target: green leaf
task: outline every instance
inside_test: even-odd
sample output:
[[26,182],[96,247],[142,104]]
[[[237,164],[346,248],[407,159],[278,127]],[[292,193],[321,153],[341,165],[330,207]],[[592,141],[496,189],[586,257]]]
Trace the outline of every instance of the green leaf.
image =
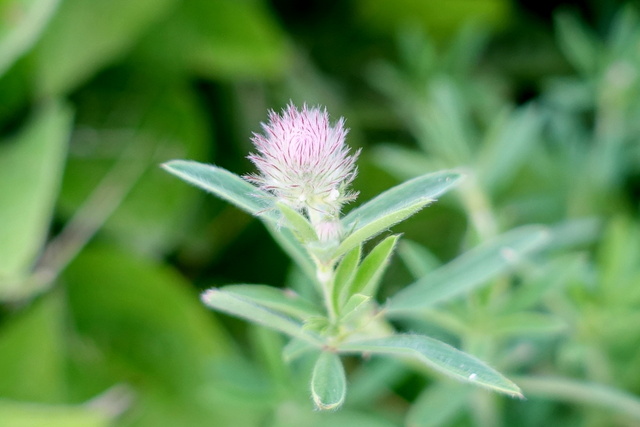
[[431,251],[421,244],[405,239],[403,239],[398,246],[398,254],[414,278],[419,278],[426,275],[441,266],[441,262]]
[[578,70],[589,75],[595,72],[598,65],[598,61],[601,57],[600,52],[600,46],[594,35],[590,32],[574,17],[567,14],[556,15],[556,28],[558,36],[558,43],[564,54],[574,67]]
[[126,0],[94,0],[90,2],[83,0],[64,0],[55,15],[36,48],[36,52],[38,88],[41,94],[49,96],[66,93],[89,78],[97,71],[131,48],[144,31],[168,13],[176,0],[138,0],[134,2]]
[[18,402],[4,399],[0,399],[0,420],[3,420],[3,426],[10,427],[107,427],[112,425],[111,417],[98,407],[74,405],[45,405],[32,403]]
[[609,409],[640,422],[640,400],[638,396],[613,387],[592,382],[575,380],[568,378],[535,376],[537,377],[527,377],[516,377],[528,396],[556,401],[575,403],[589,407],[597,407]]
[[339,346],[340,353],[363,353],[382,354],[413,358],[436,371],[451,377],[516,397],[522,397],[520,390],[515,384],[481,361],[442,342],[429,337],[417,335],[395,335],[390,337],[346,343]]
[[[197,294],[178,272],[171,268],[112,247],[93,247],[85,249],[62,274],[71,314],[70,320],[81,337],[91,342],[103,356],[104,360],[125,381],[145,381],[172,390],[173,397],[183,393],[190,393],[202,384],[210,373],[212,364],[235,354],[227,336],[208,310],[200,302]],[[78,356],[92,358],[94,353],[86,354],[81,351]]]
[[462,255],[400,291],[390,299],[387,309],[390,315],[422,310],[451,299],[470,291],[486,283],[491,279],[510,270],[522,256],[540,248],[547,239],[548,233],[544,228],[536,226],[527,226],[512,230]]
[[205,0],[194,0],[182,3],[169,20],[156,28],[144,42],[142,49],[138,56],[147,57],[152,64],[159,63],[166,67],[179,67],[209,79],[263,78],[280,74],[286,69],[291,51],[284,33],[274,18],[274,14],[262,2],[226,0],[209,1]]
[[468,400],[470,396],[470,392],[469,388],[456,383],[434,383],[418,396],[407,413],[406,422],[407,427],[436,427],[446,425],[452,425],[454,420],[463,412],[468,404]]
[[346,379],[343,365],[338,355],[332,352],[324,351],[319,356],[314,367],[311,380],[311,385],[312,397],[317,409],[322,410],[333,410],[337,409],[343,404],[346,393]]
[[344,295],[342,300],[346,300],[351,296],[357,294],[363,294],[373,297],[376,295],[380,281],[389,263],[392,254],[400,235],[393,235],[386,238],[381,242],[367,255],[358,268],[356,274],[346,295]]
[[228,285],[218,289],[231,295],[268,308],[286,315],[291,316],[303,321],[311,317],[323,315],[323,311],[313,303],[301,297],[290,290],[284,290],[270,286],[253,284],[239,284],[235,285]]
[[360,244],[345,254],[336,269],[332,296],[334,307],[340,307],[346,299],[345,300],[341,300],[342,295],[347,295],[350,288],[358,267],[361,255],[362,248]]
[[305,243],[309,242],[313,242],[318,240],[316,233],[308,219],[291,207],[281,202],[277,202],[276,205],[279,210],[287,221],[288,228],[290,228],[298,238],[300,240]]
[[200,163],[193,161],[173,160],[163,164],[162,167],[169,172],[194,185],[201,188],[234,205],[252,215],[261,216],[261,218],[276,219],[271,202],[272,196],[247,182],[237,175],[217,166]]
[[[63,169],[72,115],[69,109],[59,103],[50,103],[40,110],[21,133],[12,140],[3,142],[0,147],[0,243],[0,278],[15,278],[26,274],[32,265],[46,238],[54,204],[57,196]],[[8,289],[2,289],[0,281],[0,294]]]
[[37,301],[30,307],[2,324],[0,333],[0,396],[12,399],[44,403],[56,403],[64,398],[66,389],[65,376],[65,325],[66,317],[64,309],[64,302],[59,293],[52,293]]
[[336,250],[335,256],[339,256],[365,241],[373,237],[397,223],[416,213],[428,204],[434,201],[436,197],[444,193],[453,187],[461,177],[460,173],[444,171],[418,177],[390,189],[381,194],[372,200],[356,208],[343,218],[344,229],[348,232],[347,236]]
[[542,115],[532,106],[525,106],[510,113],[507,118],[499,123],[499,128],[483,145],[480,157],[476,167],[479,179],[489,189],[491,194],[495,194],[501,191],[510,183],[514,182],[514,177],[523,163],[527,161],[532,149],[537,142],[542,126]]
[[[155,74],[132,66],[122,66],[102,73],[73,97],[79,110],[78,131],[74,133],[58,206],[62,217],[70,218],[81,209],[84,213],[90,207],[97,212],[84,220],[96,222],[104,235],[144,254],[159,258],[172,250],[196,224],[194,217],[205,195],[197,189],[187,185],[156,167],[161,162],[177,156],[201,161],[211,150],[208,119],[201,109],[197,98],[182,78]],[[231,228],[244,222],[245,218],[238,218]],[[112,114],[124,109],[128,114]]]
[[60,0],[11,0],[0,3],[0,77],[19,58],[32,47],[58,6]]
[[491,331],[491,335],[500,338],[520,338],[533,335],[544,336],[555,335],[567,330],[568,324],[561,319],[554,316],[542,313],[530,312],[519,312],[496,316],[487,329]]
[[212,308],[250,321],[258,324],[306,341],[317,346],[322,345],[322,339],[315,334],[309,331],[303,329],[303,323],[277,312],[266,306],[258,303],[247,298],[221,289],[212,288],[202,294],[202,299],[205,304]]

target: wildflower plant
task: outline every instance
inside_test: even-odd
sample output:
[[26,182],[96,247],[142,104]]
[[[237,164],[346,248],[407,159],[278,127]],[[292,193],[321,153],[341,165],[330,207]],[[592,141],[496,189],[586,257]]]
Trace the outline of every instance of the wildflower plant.
[[395,187],[342,215],[343,204],[355,200],[357,194],[349,188],[357,174],[356,161],[360,151],[352,151],[345,143],[346,131],[343,118],[331,125],[326,109],[304,107],[300,110],[291,103],[280,114],[271,111],[262,133],[252,136],[256,151],[248,157],[258,170],[257,174],[241,177],[219,167],[185,160],[173,160],[162,165],[167,171],[229,202],[260,219],[278,242],[314,284],[316,299],[307,299],[291,291],[262,284],[235,284],[210,289],[202,294],[203,303],[214,309],[284,333],[291,338],[284,350],[283,357],[289,361],[305,356],[316,358],[309,383],[313,400],[318,409],[338,409],[345,399],[347,382],[341,355],[387,355],[414,360],[417,364],[451,377],[516,397],[523,396],[518,386],[480,360],[445,343],[427,336],[396,332],[388,320],[422,313],[427,308],[465,293],[508,269],[519,256],[538,247],[544,233],[535,227],[514,230],[476,248],[411,284],[380,305],[375,298],[383,275],[399,239],[399,235],[390,235],[381,239],[367,254],[363,255],[363,244],[416,213],[456,185],[462,176],[454,171],[444,171],[420,176]]

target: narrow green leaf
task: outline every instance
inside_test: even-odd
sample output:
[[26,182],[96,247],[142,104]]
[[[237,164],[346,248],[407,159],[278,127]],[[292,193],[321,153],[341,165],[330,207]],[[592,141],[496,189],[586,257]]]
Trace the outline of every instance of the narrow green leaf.
[[590,74],[596,71],[597,62],[600,57],[600,47],[594,35],[588,31],[584,27],[575,17],[566,14],[556,15],[556,26],[558,37],[558,43],[564,54],[576,69],[584,73]]
[[0,277],[18,277],[27,273],[46,238],[53,207],[57,196],[63,168],[72,116],[69,109],[58,103],[52,103],[45,106],[12,141],[5,141],[0,147],[0,243]]
[[433,271],[442,264],[438,258],[428,249],[419,243],[403,239],[398,246],[398,254],[415,279],[422,277]]
[[517,313],[511,313],[496,317],[489,328],[493,336],[501,338],[520,338],[535,335],[548,337],[562,332],[566,330],[568,325],[562,319],[548,314],[532,312],[519,312]]
[[418,177],[390,189],[368,202],[356,208],[343,218],[344,229],[349,233],[337,249],[335,256],[342,255],[357,245],[373,237],[397,223],[402,221],[420,210],[428,204],[434,201],[436,197],[444,193],[453,187],[461,177],[460,173],[444,171]]
[[356,247],[347,252],[338,265],[335,275],[333,290],[333,301],[335,307],[339,307],[343,304],[345,300],[341,300],[341,295],[347,295],[351,285],[351,283],[355,276],[360,259],[362,249],[361,245],[357,245]]
[[389,314],[421,310],[451,299],[480,286],[486,283],[491,279],[511,269],[522,256],[540,248],[547,239],[548,233],[544,228],[536,226],[526,226],[508,232],[462,255],[400,291],[390,299],[387,309]]
[[11,0],[2,2],[0,9],[0,76],[21,56],[31,48],[55,11],[60,1],[56,0]]
[[406,419],[406,425],[409,427],[436,427],[446,425],[451,425],[454,419],[460,415],[467,405],[470,393],[469,387],[466,387],[458,383],[449,382],[449,383],[442,382],[433,384],[420,394],[409,410]]
[[217,166],[205,164],[193,161],[179,160],[173,160],[162,164],[162,167],[169,172],[194,185],[212,193],[218,197],[233,204],[247,213],[269,219],[276,219],[275,213],[270,202],[272,196],[252,185],[237,175]]
[[308,219],[291,207],[281,202],[277,202],[276,205],[286,220],[288,226],[303,243],[317,241],[318,239],[316,233]]
[[311,385],[312,397],[317,409],[322,410],[334,410],[339,408],[344,401],[346,393],[346,379],[343,365],[338,355],[327,351],[323,351],[318,358],[315,364],[311,380]]
[[219,288],[219,290],[273,310],[288,316],[291,316],[303,321],[311,317],[323,315],[323,311],[314,304],[291,291],[284,290],[270,286],[254,284],[239,284],[235,285],[230,285]]
[[258,304],[246,298],[220,289],[212,288],[202,294],[202,299],[205,304],[212,308],[253,322],[301,339],[317,346],[322,345],[322,339],[315,334],[309,331],[302,329],[304,325],[300,322],[289,317],[276,312],[266,306]]
[[534,397],[580,404],[589,407],[595,406],[612,410],[636,420],[640,421],[640,397],[616,388],[592,382],[582,381],[558,377],[527,377],[523,376],[516,379],[528,395]]
[[410,357],[414,358],[431,368],[445,375],[515,397],[522,397],[519,387],[483,362],[472,356],[456,349],[442,342],[426,336],[414,335],[394,335],[389,337],[348,343],[340,345],[339,352],[344,353],[368,353]]
[[392,254],[399,237],[399,235],[393,235],[386,238],[375,247],[365,258],[360,265],[350,287],[347,291],[348,293],[342,297],[345,300],[351,296],[359,293],[373,297],[375,296],[381,279],[389,263]]

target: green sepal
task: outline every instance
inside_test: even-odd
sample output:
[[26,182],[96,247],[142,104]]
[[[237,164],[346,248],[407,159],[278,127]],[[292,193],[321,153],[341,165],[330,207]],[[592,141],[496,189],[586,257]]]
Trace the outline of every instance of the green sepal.
[[294,209],[282,202],[277,202],[276,205],[284,217],[288,228],[290,228],[299,240],[304,243],[317,241],[318,238],[312,225],[306,217]]

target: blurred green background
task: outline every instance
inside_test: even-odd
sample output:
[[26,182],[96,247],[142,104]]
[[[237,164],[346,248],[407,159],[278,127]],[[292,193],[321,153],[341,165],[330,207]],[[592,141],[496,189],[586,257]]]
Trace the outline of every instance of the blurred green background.
[[[507,0],[360,0],[338,1],[243,0],[0,0],[0,427],[197,426],[632,426],[640,423],[640,3],[609,0],[540,2]],[[301,277],[256,220],[168,175],[157,166],[168,159],[185,158],[216,164],[239,174],[250,172],[250,139],[271,108],[278,110],[289,102],[325,105],[333,118],[346,117],[351,147],[364,147],[355,184],[361,202],[409,177],[446,168],[460,168],[468,175],[464,186],[398,228],[405,240],[386,277],[388,294],[466,250],[520,224],[548,224],[553,239],[543,253],[522,262],[517,270],[461,301],[426,312],[423,319],[398,325],[400,329],[430,333],[488,361],[520,384],[528,400],[517,401],[413,371],[411,366],[389,360],[347,360],[350,394],[343,410],[327,414],[313,412],[307,381],[308,366],[283,364],[280,353],[285,340],[278,335],[205,310],[198,298],[199,290],[227,283],[260,283],[298,288]]]

